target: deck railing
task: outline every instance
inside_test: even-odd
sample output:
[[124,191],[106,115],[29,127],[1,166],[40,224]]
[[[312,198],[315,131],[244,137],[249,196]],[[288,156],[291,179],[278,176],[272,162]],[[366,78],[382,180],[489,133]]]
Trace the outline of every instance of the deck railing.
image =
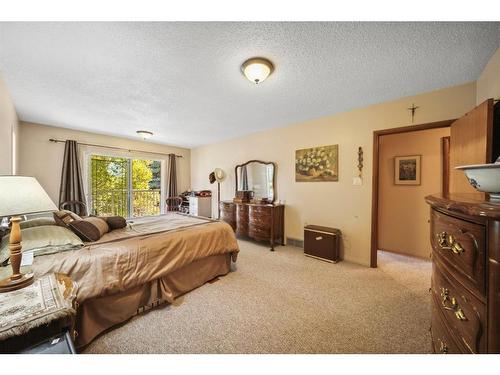
[[158,215],[161,213],[161,193],[160,189],[156,189],[132,190],[132,199],[130,203],[129,198],[129,191],[125,189],[115,189],[111,190],[98,190],[92,194],[92,214],[102,216],[112,216],[135,217]]

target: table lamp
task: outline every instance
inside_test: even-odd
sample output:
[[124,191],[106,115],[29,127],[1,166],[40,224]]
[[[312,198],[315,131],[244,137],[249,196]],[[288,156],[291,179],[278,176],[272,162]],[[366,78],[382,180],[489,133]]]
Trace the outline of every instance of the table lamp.
[[13,274],[9,277],[0,281],[0,292],[6,292],[20,289],[29,285],[33,282],[33,273],[23,274],[20,272],[20,268],[22,256],[21,235],[20,224],[21,219],[19,215],[38,213],[57,210],[56,206],[38,182],[34,177],[16,176],[0,176],[0,217],[10,216],[11,228],[9,240],[10,260]]

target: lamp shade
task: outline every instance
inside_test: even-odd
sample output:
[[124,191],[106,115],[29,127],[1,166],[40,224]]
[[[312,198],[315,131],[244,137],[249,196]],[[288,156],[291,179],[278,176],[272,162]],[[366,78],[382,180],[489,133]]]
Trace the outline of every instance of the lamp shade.
[[53,211],[57,210],[56,206],[39,183],[34,177],[16,176],[0,176],[0,217],[7,216],[13,216],[34,213]]

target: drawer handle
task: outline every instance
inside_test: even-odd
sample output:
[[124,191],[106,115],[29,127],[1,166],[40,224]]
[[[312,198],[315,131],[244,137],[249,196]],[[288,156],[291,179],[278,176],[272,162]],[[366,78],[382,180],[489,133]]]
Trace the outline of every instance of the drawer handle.
[[319,236],[315,238],[317,241],[321,240],[324,238],[321,236]]
[[[447,310],[455,312],[454,313],[456,318],[461,321],[466,321],[467,319],[463,311],[460,307],[455,297],[451,297],[449,294],[449,290],[445,288],[441,287],[441,296],[442,300],[441,300],[443,308]],[[450,306],[447,305],[449,302]]]
[[438,241],[438,245],[439,245],[441,249],[448,250],[452,251],[455,254],[461,254],[466,251],[464,249],[459,242],[455,239],[453,235],[447,233],[447,232],[443,231],[443,232],[437,234]]
[[440,353],[445,354],[447,354],[449,350],[447,344],[445,342],[438,338],[439,348]]

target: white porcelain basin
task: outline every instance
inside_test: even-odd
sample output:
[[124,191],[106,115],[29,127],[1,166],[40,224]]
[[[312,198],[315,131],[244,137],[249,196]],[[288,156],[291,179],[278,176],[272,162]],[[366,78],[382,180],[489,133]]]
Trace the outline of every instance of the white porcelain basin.
[[475,189],[490,194],[490,200],[500,201],[500,163],[498,159],[496,163],[489,164],[471,165],[461,166],[455,167],[455,169],[464,171],[469,182]]

